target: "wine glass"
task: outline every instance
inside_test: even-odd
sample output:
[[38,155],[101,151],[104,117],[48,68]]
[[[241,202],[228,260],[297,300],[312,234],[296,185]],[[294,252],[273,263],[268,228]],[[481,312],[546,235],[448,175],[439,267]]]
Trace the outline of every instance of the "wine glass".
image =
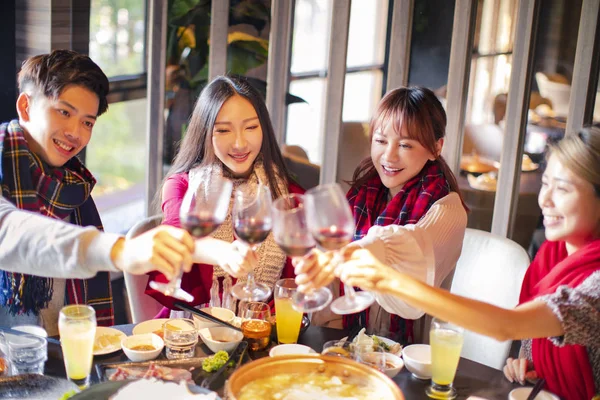
[[[184,196],[180,209],[180,226],[197,239],[208,236],[222,224],[226,218],[228,212],[232,189],[232,183],[228,180],[222,177],[215,177],[208,186],[201,185],[195,186],[190,185]],[[177,275],[167,283],[152,281],[149,284],[151,288],[169,296],[188,302],[192,302],[194,298],[191,294],[181,289],[181,282],[183,274],[182,268]]]
[[[306,213],[309,230],[319,245],[326,250],[336,252],[332,262],[337,264],[342,260],[340,249],[352,241],[354,229],[354,223],[351,211],[345,196],[338,184],[334,183],[318,186],[306,192]],[[349,314],[361,311],[369,307],[374,301],[374,296],[366,291],[355,292],[352,286],[344,284],[345,295],[332,302],[331,309],[335,314]]]
[[[236,237],[251,247],[252,251],[256,251],[260,244],[266,239],[270,232],[272,227],[271,205],[272,205],[271,193],[268,186],[259,184],[254,194],[249,186],[236,190],[234,197],[233,214],[233,220],[234,230]],[[246,285],[238,281],[231,289],[231,294],[239,300],[250,301],[262,301],[268,299],[272,293],[272,289],[265,284],[255,281],[253,270],[248,275]]]
[[[295,258],[300,258],[307,254],[309,251],[317,245],[308,228],[306,217],[305,200],[305,196],[298,194],[291,194],[286,196],[282,196],[273,203],[273,232],[275,241],[284,252],[289,256]],[[307,293],[296,291],[292,298],[293,306],[296,309],[303,312],[316,312],[326,307],[332,301],[332,293],[328,288],[324,287],[323,288],[315,289]]]

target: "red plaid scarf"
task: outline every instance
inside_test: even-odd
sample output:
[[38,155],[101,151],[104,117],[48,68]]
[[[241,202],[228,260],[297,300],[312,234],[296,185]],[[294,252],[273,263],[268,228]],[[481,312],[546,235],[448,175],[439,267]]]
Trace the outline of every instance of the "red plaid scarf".
[[[376,175],[359,188],[351,188],[347,195],[348,200],[352,209],[356,227],[354,240],[358,240],[364,237],[372,226],[377,226],[416,224],[427,212],[434,203],[450,193],[450,187],[437,161],[428,161],[419,174],[405,183],[402,189],[389,202],[387,201],[389,190],[382,183],[380,177]],[[412,336],[412,321],[403,319],[396,315],[392,315],[390,323],[390,333],[406,344]],[[343,316],[343,325],[346,329],[357,324],[368,327],[369,309],[360,313]],[[343,294],[343,284],[339,292]]]
[[[594,240],[568,256],[564,241],[555,242],[546,241],[540,248],[524,277],[520,297],[520,305],[544,295],[554,294],[561,287],[567,286],[571,288],[575,288],[585,281],[589,276],[600,269],[600,240]],[[539,377],[545,378],[549,390],[564,399],[570,400],[581,399],[591,399],[600,389],[595,387],[593,373],[586,346],[574,345],[556,346],[547,338],[532,339],[532,354],[533,364]]]
[[[62,167],[53,168],[44,163],[37,155],[30,151],[22,129],[17,120],[0,125],[0,181],[2,196],[21,209],[39,213],[52,218],[70,221],[79,226],[94,226],[102,230],[100,217],[90,194],[96,182],[94,177],[75,156]],[[30,275],[0,271],[0,304],[10,309],[12,314],[31,313],[38,314],[40,310],[46,307],[52,298],[52,279]],[[87,304],[95,308],[98,325],[105,326],[114,325],[114,314],[109,274],[103,272],[88,280],[67,280],[65,295],[65,304]]]

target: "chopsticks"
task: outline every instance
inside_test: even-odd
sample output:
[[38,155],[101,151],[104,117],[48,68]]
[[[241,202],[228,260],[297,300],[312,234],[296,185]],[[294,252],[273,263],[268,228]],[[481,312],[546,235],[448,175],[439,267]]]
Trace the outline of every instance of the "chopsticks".
[[541,378],[536,383],[533,387],[533,388],[526,400],[534,400],[535,398],[543,388],[545,385],[545,379]]
[[215,323],[228,327],[237,331],[242,332],[241,328],[235,326],[212,315],[181,302],[174,302],[175,306],[184,311],[188,311],[200,317],[208,320]]

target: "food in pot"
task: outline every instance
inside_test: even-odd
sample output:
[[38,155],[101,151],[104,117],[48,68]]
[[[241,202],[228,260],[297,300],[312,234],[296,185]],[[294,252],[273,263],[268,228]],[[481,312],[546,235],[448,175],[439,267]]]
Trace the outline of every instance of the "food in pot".
[[343,377],[316,372],[306,374],[294,373],[279,374],[251,381],[244,386],[236,397],[240,400],[300,400],[311,399],[328,400],[332,399],[381,400],[385,399],[376,395],[376,391],[359,380],[351,377]]

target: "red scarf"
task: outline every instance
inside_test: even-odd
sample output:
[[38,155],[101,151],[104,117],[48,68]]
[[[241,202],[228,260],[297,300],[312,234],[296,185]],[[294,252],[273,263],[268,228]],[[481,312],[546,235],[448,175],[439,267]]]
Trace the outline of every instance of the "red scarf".
[[[568,257],[565,242],[554,242],[546,241],[540,248],[534,260],[527,271],[523,283],[520,298],[521,304],[532,300],[540,296],[555,293],[560,286],[577,287],[594,272],[600,270],[600,240],[594,240]],[[559,348],[546,338],[532,339],[532,355],[534,366],[538,376],[546,379],[548,389],[566,400],[591,399],[596,393],[593,374],[585,345],[566,345]]]
[[[382,183],[379,174],[375,176],[364,185],[357,189],[353,188],[348,192],[347,197],[352,209],[356,227],[354,240],[359,240],[365,236],[370,228],[375,225],[384,226],[392,224],[400,225],[415,224],[423,217],[434,203],[449,194],[450,190],[449,185],[438,162],[428,161],[419,174],[405,183],[402,189],[388,203],[387,199],[389,191]],[[405,320],[396,315],[391,315],[390,331],[395,337],[405,343],[412,337],[412,320]],[[345,329],[356,324],[368,326],[369,311],[368,309],[360,313],[343,316],[343,325]],[[343,285],[340,286],[340,294],[344,293]]]

